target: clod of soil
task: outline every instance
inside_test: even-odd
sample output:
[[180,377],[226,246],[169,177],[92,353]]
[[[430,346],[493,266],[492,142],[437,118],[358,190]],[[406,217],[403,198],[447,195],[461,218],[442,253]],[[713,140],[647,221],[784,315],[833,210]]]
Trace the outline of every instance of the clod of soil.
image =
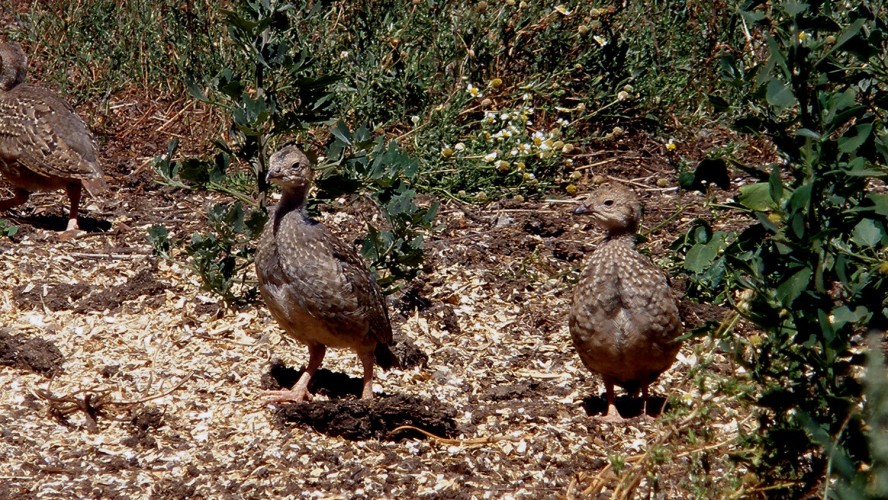
[[0,365],[5,365],[27,370],[51,377],[61,370],[64,359],[60,351],[54,344],[39,337],[29,337],[22,334],[12,334],[6,329],[0,329]]
[[429,358],[427,354],[420,349],[409,339],[403,338],[397,340],[397,344],[392,347],[392,351],[399,359],[401,369],[407,369],[419,366],[423,367],[427,366]]
[[85,313],[91,311],[116,311],[125,301],[134,299],[144,295],[151,296],[162,294],[167,286],[155,279],[153,269],[144,269],[121,285],[92,292],[93,286],[85,282],[78,282],[73,284],[63,283],[32,283],[18,287],[13,291],[13,299],[20,308],[25,309],[45,308],[51,311],[73,310],[78,313]]
[[452,406],[443,404],[437,401],[413,395],[398,395],[389,397],[378,397],[371,400],[347,400],[317,401],[289,404],[278,409],[276,415],[280,424],[291,423],[309,426],[319,432],[329,436],[340,437],[350,440],[400,440],[410,437],[424,437],[424,435],[412,430],[392,431],[402,426],[410,426],[418,428],[440,437],[451,437],[456,434],[457,428],[455,420],[456,413]]
[[528,383],[508,384],[496,386],[486,390],[479,395],[479,399],[490,401],[498,401],[517,400],[526,398],[537,393],[537,390],[541,384],[537,381],[533,381]]

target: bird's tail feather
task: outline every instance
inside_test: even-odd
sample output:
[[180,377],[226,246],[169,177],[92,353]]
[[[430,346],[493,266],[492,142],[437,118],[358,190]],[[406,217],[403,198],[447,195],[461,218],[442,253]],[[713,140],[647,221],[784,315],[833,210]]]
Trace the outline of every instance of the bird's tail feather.
[[378,343],[374,352],[375,359],[378,366],[385,370],[400,367],[400,362],[396,355],[391,350],[389,344]]

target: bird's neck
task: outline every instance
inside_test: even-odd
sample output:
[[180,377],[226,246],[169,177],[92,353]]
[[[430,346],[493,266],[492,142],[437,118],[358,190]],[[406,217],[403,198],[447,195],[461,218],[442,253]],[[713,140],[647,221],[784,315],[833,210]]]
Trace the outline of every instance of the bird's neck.
[[611,242],[628,245],[634,247],[636,239],[636,230],[622,229],[617,230],[613,229],[608,232],[605,238],[606,241]]
[[301,187],[299,188],[292,188],[283,190],[281,199],[274,213],[274,227],[276,232],[282,218],[287,215],[294,212],[304,217],[304,212],[306,201],[307,189]]

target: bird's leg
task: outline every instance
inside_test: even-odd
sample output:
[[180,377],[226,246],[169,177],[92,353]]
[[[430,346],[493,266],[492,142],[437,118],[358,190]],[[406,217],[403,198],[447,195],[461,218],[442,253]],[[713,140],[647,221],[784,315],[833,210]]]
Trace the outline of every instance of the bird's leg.
[[314,375],[321,365],[326,351],[326,346],[319,344],[309,346],[309,360],[308,365],[295,386],[289,390],[285,390],[265,391],[263,395],[267,398],[267,402],[307,401],[311,400],[311,396],[308,390],[309,383]]
[[66,231],[75,231],[79,229],[78,220],[79,207],[82,193],[82,186],[80,182],[73,182],[66,186],[66,191],[70,205],[69,218]]
[[374,370],[375,357],[372,350],[358,354],[363,366],[363,387],[361,399],[368,400],[373,398],[372,385]]
[[648,388],[647,384],[642,384],[641,390],[642,392],[642,400],[643,404],[642,409],[642,416],[647,416],[648,414],[647,408],[649,395]]
[[14,207],[24,204],[29,198],[30,193],[23,189],[19,188],[15,188],[13,197],[5,200],[0,200],[0,213]]
[[612,423],[623,422],[624,418],[619,413],[615,405],[615,397],[614,382],[609,379],[605,379],[604,381],[606,392],[606,401],[608,406],[605,414],[597,418],[598,420]]

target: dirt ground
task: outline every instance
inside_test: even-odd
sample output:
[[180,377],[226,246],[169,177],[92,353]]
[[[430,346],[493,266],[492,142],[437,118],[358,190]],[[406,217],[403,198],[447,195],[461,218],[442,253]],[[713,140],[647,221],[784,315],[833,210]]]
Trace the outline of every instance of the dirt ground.
[[[729,460],[738,432],[754,430],[748,411],[722,396],[693,371],[704,359],[712,376],[735,369],[706,338],[686,341],[676,364],[652,386],[654,415],[642,417],[639,400],[621,395],[618,404],[626,422],[611,424],[593,419],[605,409],[600,380],[584,368],[572,348],[567,327],[567,309],[584,254],[594,248],[601,231],[569,215],[576,202],[561,195],[527,203],[499,202],[480,207],[446,202],[438,219],[439,229],[429,235],[427,272],[389,300],[404,368],[377,374],[374,402],[359,401],[360,365],[352,352],[330,350],[314,385],[315,402],[277,406],[263,403],[262,389],[290,385],[307,359],[307,349],[284,336],[261,303],[230,311],[202,288],[180,252],[170,261],[153,256],[146,234],[150,225],[165,224],[175,238],[186,238],[203,224],[206,205],[218,196],[160,186],[149,163],[174,136],[191,137],[184,102],[149,103],[121,96],[97,125],[109,192],[101,199],[88,199],[83,210],[87,234],[68,242],[59,237],[64,223],[64,193],[42,193],[6,218],[20,227],[15,237],[0,240],[0,448],[0,498],[185,498],[332,497],[535,498],[651,495],[658,498],[684,497],[736,485],[745,470]],[[575,156],[585,175],[582,193],[602,178],[621,179],[635,187],[646,204],[644,250],[663,265],[675,261],[669,246],[699,216],[709,217],[702,195],[677,190],[674,160],[660,143],[641,135],[626,138],[609,149]],[[357,234],[361,218],[329,208],[320,218],[347,238]],[[684,301],[681,308],[688,328],[722,317],[720,309]],[[718,134],[697,136],[684,154],[692,158],[714,143]],[[656,449],[673,450],[661,461],[651,452]]]

